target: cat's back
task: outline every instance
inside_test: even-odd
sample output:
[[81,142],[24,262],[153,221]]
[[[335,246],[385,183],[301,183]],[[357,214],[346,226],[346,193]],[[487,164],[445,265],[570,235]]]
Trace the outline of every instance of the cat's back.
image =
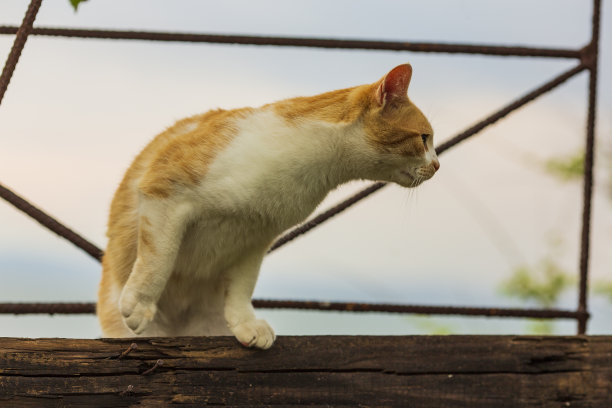
[[152,139],[136,157],[126,172],[113,198],[109,221],[109,235],[115,222],[125,214],[133,213],[137,206],[139,191],[153,198],[167,198],[176,193],[183,187],[195,186],[202,178],[218,153],[226,147],[236,134],[236,122],[252,112],[251,107],[232,110],[216,109],[180,120]]
[[[300,97],[283,100],[257,108],[217,109],[180,120],[153,139],[135,159],[127,172],[115,198],[125,192],[135,195],[138,191],[152,198],[166,198],[200,184],[221,152],[231,154],[231,158],[223,157],[225,161],[221,171],[239,168],[245,173],[266,171],[266,167],[280,168],[294,155],[319,154],[318,150],[309,148],[314,141],[310,135],[321,130],[320,126],[331,128],[342,127],[343,123],[355,121],[363,109],[367,86],[363,86],[333,91],[310,97]],[[244,177],[246,183],[252,183],[251,177]]]
[[135,160],[125,177],[133,177],[138,179],[138,184],[134,186],[140,189],[143,194],[153,197],[166,198],[182,187],[187,187],[197,184],[202,178],[219,152],[223,150],[237,134],[236,122],[254,112],[250,107],[232,110],[214,110],[178,121],[172,126],[152,140]]

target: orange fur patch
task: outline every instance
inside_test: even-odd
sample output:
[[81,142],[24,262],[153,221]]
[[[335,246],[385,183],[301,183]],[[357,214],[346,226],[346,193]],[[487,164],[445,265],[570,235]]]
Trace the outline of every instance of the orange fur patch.
[[317,119],[325,122],[336,123],[348,123],[355,122],[368,109],[371,104],[371,85],[366,85],[333,91],[314,96],[293,98],[281,101],[267,106],[272,106],[277,114],[284,118],[290,123],[295,123],[304,119]]
[[[143,176],[139,186],[141,191],[147,195],[163,198],[170,196],[175,187],[180,186],[195,185],[204,177],[209,166],[219,152],[226,147],[235,135],[236,131],[234,124],[236,120],[244,117],[254,110],[250,108],[227,111],[219,109],[181,121],[159,136],[160,142],[151,164]],[[187,128],[186,132],[178,133]],[[165,141],[165,145],[160,145]]]

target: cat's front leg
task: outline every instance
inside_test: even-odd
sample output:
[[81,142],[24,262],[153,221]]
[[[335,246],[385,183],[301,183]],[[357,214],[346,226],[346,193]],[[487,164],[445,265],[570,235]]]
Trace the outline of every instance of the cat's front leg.
[[183,235],[190,208],[189,206],[175,203],[170,203],[157,199],[141,198],[138,237],[137,258],[129,277],[123,289],[119,302],[120,312],[127,327],[136,334],[142,334],[154,318],[157,312],[157,303],[172,272]]
[[229,328],[241,344],[247,347],[254,347],[262,349],[270,349],[276,338],[274,331],[264,319],[256,319],[251,300],[262,261],[265,251],[254,253],[244,258],[225,273],[225,306],[224,311],[225,319]]

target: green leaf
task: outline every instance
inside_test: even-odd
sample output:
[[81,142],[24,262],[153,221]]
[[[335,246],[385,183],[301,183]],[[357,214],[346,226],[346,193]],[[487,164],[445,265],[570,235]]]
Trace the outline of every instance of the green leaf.
[[83,2],[88,0],[69,0],[75,11],[76,12],[78,8],[78,6]]
[[550,159],[545,164],[546,170],[551,174],[559,178],[564,181],[569,181],[579,179],[584,175],[584,165],[585,155],[584,151],[581,150],[568,156]]
[[531,301],[542,307],[549,308],[555,305],[563,291],[573,284],[574,280],[572,276],[561,268],[551,259],[545,259],[535,267],[520,267],[514,270],[511,277],[503,283],[502,292],[509,297],[514,297],[526,301]]

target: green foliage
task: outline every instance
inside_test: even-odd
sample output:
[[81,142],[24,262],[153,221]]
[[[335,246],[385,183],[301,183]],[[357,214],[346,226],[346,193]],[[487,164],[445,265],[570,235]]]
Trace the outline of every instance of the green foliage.
[[553,321],[550,319],[531,319],[527,329],[528,333],[535,335],[551,335],[555,334],[555,327]]
[[[557,303],[562,292],[570,286],[574,284],[575,279],[549,258],[546,258],[535,267],[522,266],[517,268],[513,271],[512,276],[502,284],[501,290],[506,296],[518,298],[525,301],[529,301],[534,303],[538,306],[546,308],[551,308]],[[531,319],[527,329],[529,333],[537,335],[550,335],[555,333],[555,325],[551,319]]]
[[78,7],[82,2],[86,1],[88,0],[69,0],[71,4],[75,11],[77,11]]
[[534,268],[523,266],[519,267],[514,270],[512,275],[503,285],[501,289],[504,294],[510,297],[518,298],[522,300],[535,302],[539,306],[547,308],[553,307],[557,302],[562,292],[574,283],[574,279],[565,271],[550,259],[545,259]]
[[580,150],[567,156],[550,159],[545,163],[545,167],[548,172],[564,181],[569,181],[579,179],[583,176],[584,168],[585,154],[583,150]]

